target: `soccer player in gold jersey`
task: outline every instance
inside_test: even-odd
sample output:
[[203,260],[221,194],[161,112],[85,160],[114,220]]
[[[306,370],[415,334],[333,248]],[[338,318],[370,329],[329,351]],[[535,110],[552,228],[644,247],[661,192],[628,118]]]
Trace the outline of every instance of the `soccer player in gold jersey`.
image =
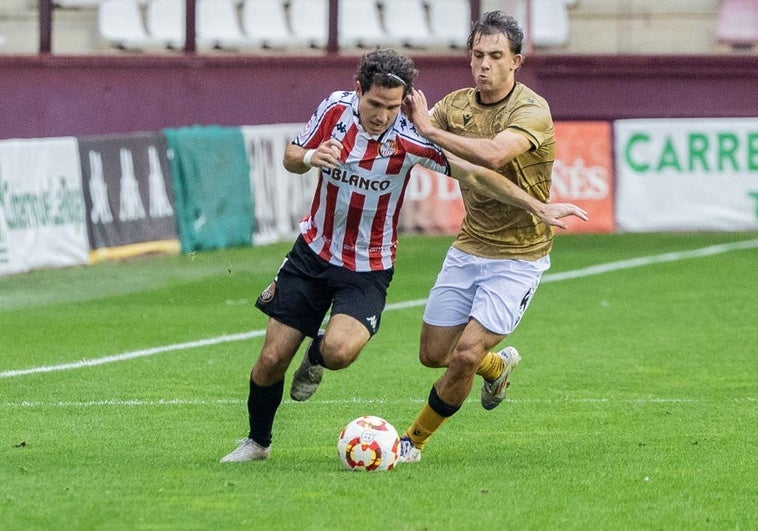
[[[556,219],[551,223],[540,213],[512,203],[505,204],[469,187],[462,180],[460,184],[466,213],[460,230],[445,259],[426,306],[420,340],[420,360],[426,367],[447,368],[431,389],[427,403],[401,438],[401,461],[417,462],[428,439],[447,419],[458,411],[470,393],[476,374],[484,377],[480,403],[487,410],[497,407],[504,398],[510,374],[521,359],[514,347],[507,347],[496,353],[490,351],[516,328],[537,289],[542,273],[549,268],[553,234],[550,224],[565,227]],[[420,133],[450,154],[451,163],[457,156],[475,165],[496,171],[549,209],[549,197],[552,167],[555,157],[555,139],[549,106],[543,98],[514,78],[521,64],[523,33],[515,20],[501,11],[492,11],[484,14],[473,27],[467,43],[475,87],[456,90],[439,101],[429,114],[425,95],[416,89],[405,100],[407,113]],[[586,213],[575,205],[563,204],[559,217],[574,215],[586,220]]]

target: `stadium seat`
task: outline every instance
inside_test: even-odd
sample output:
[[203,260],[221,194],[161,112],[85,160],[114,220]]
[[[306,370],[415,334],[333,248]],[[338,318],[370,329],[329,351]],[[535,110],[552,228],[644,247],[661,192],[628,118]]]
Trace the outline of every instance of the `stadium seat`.
[[[91,8],[97,8],[103,0],[53,0],[53,6],[66,9]],[[145,0],[140,0],[140,3],[145,3]]]
[[289,29],[286,11],[282,0],[244,0],[242,8],[242,24],[243,30],[253,46],[272,48],[304,47],[310,45],[307,38],[297,36]]
[[422,0],[382,0],[384,27],[389,41],[412,47],[426,47],[436,43],[431,32],[424,5]]
[[98,30],[101,37],[107,42],[114,46],[126,49],[139,49],[159,44],[151,38],[145,29],[138,0],[102,0],[98,8]]
[[568,41],[569,37],[569,27],[568,4],[567,0],[532,0],[532,10],[531,15],[532,25],[533,45],[541,47],[552,47],[565,45]]
[[328,40],[329,12],[329,0],[290,0],[289,5],[290,26],[292,31],[296,38],[308,43],[309,46],[317,48],[325,48]]
[[471,28],[470,4],[468,0],[429,0],[428,4],[430,25],[435,44],[450,47],[465,47]]
[[197,44],[204,47],[221,49],[228,48],[237,48],[246,46],[251,43],[246,37],[241,28],[235,0],[197,0],[196,9]]
[[339,44],[342,48],[398,45],[402,43],[392,41],[382,27],[381,18],[376,0],[348,0],[339,2]]
[[758,43],[758,0],[722,0],[718,14],[716,36],[718,42],[737,48],[750,48]]
[[159,41],[166,47],[174,49],[184,46],[185,38],[185,0],[151,0],[147,5],[147,29],[150,36]]
[[562,46],[568,43],[569,35],[569,19],[568,10],[569,6],[574,5],[577,0],[531,0],[531,8],[529,20],[531,27],[527,27],[527,18],[526,13],[528,1],[524,0],[506,0],[504,8],[508,13],[512,14],[524,29],[525,41],[530,40],[532,45],[536,47],[555,47]]

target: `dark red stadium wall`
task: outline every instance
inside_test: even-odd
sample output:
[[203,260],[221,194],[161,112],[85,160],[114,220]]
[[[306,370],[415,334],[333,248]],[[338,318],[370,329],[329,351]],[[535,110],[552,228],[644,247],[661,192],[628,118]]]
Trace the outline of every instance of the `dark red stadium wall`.
[[[70,57],[46,56],[0,57],[0,139],[75,136],[157,130],[196,124],[233,126],[304,121],[330,89],[351,89],[358,56],[292,57],[118,56]],[[758,56],[729,56],[681,57],[544,56],[528,58],[518,77],[548,98],[556,120],[604,120],[647,117],[758,117]],[[432,103],[447,91],[472,84],[466,56],[414,57],[420,73],[417,82]]]
[[534,86],[549,101],[555,117],[561,120],[580,119],[584,120],[634,118],[752,117],[758,117],[758,55],[748,56],[627,56],[622,57],[602,56],[547,56],[531,59],[524,69],[534,76]]

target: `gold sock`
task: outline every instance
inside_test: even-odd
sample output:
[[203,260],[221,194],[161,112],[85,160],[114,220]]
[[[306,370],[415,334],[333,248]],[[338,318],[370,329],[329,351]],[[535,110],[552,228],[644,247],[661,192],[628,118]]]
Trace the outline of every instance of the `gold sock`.
[[484,379],[492,381],[498,378],[502,374],[504,363],[500,356],[489,351],[485,356],[476,374],[483,377]]
[[408,436],[415,447],[423,449],[428,439],[447,419],[436,412],[426,403],[419,414],[412,426],[406,431],[405,436]]

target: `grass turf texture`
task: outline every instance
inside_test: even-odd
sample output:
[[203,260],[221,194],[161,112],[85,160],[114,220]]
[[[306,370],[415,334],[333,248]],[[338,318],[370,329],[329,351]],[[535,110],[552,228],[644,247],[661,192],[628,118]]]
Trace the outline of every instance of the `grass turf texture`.
[[270,280],[290,244],[111,263],[0,278],[0,452],[0,526],[4,529],[219,529],[247,526],[257,529],[513,529],[754,529],[758,520],[758,416],[756,412],[758,364],[757,248],[649,265],[567,280],[548,281],[549,275],[604,263],[754,239],[758,234],[565,235],[557,237],[551,269],[518,330],[507,342],[517,346],[523,357],[505,403],[490,413],[478,405],[479,381],[466,405],[431,440],[420,463],[403,465],[388,473],[353,473],[340,470],[335,448],[339,431],[350,419],[365,414],[381,415],[402,431],[414,419],[439,371],[422,368],[416,359],[422,304],[397,309],[395,303],[425,299],[451,238],[403,236],[381,331],[348,370],[328,373],[316,396],[304,404],[285,400],[276,419],[272,457],[264,463],[218,464],[246,432],[247,378],[263,337],[174,350],[92,367],[11,376],[8,371],[69,363],[264,328],[265,320],[251,303]]

